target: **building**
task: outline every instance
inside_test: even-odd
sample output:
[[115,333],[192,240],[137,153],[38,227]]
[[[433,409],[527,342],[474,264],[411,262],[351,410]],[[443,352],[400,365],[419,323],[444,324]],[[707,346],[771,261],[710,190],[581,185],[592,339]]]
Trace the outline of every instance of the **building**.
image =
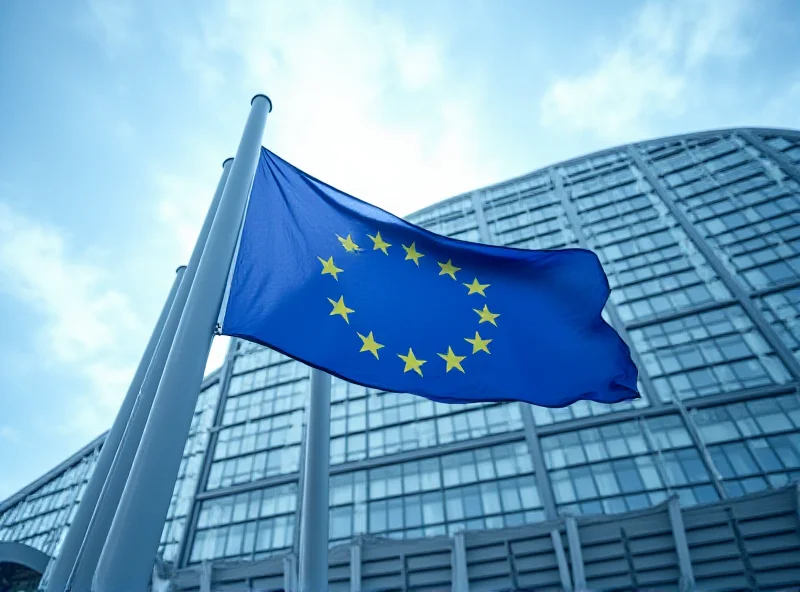
[[[558,411],[519,404],[445,405],[408,395],[382,394],[334,380],[332,399],[330,525],[332,590],[498,590],[581,588],[633,588],[766,589],[800,586],[800,306],[800,131],[733,128],[653,140],[594,153],[444,201],[408,216],[413,223],[456,238],[533,249],[588,247],[600,256],[613,289],[605,315],[630,345],[641,374],[641,401],[611,406],[582,402]],[[223,369],[205,378],[163,534],[156,578],[170,578],[179,590],[259,590],[292,588],[295,574],[307,369],[277,353],[245,342],[233,342]],[[100,438],[0,506],[0,545],[37,549],[40,562],[56,553],[102,442]]]

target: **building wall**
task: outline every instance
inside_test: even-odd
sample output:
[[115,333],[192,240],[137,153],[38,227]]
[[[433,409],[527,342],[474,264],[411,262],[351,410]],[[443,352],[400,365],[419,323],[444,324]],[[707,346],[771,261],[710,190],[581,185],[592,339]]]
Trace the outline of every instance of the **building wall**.
[[[800,579],[800,489],[794,485],[700,506],[680,507],[677,495],[655,506],[622,514],[566,517],[512,528],[466,531],[454,535],[399,541],[378,537],[360,537],[330,550],[328,583],[331,592],[443,592],[501,592],[585,590],[613,590],[628,592],[643,590],[796,590]],[[182,569],[173,575],[172,583],[180,592],[296,590],[296,556],[291,555],[248,562],[220,561]]]
[[[582,402],[560,411],[509,404],[449,406],[406,395],[385,394],[334,380],[332,416],[331,540],[335,543],[363,533],[398,538],[413,538],[538,522],[561,512],[614,513],[650,507],[676,492],[685,507],[778,486],[796,479],[800,456],[800,401],[795,391],[798,375],[793,302],[798,232],[797,134],[778,135],[738,131],[703,134],[609,150],[446,201],[408,217],[412,222],[453,237],[525,248],[589,247],[600,255],[614,292],[605,314],[636,350],[644,398],[636,403],[611,407]],[[188,563],[220,557],[256,560],[297,546],[297,492],[303,489],[296,472],[302,457],[302,408],[308,372],[298,364],[252,345],[239,345],[207,491],[198,516],[199,539],[188,544]],[[280,409],[268,402],[280,388],[287,402]],[[265,507],[266,496],[288,500]]]
[[[336,545],[358,535],[411,539],[541,523],[567,513],[587,514],[644,511],[676,494],[683,508],[730,499],[800,481],[799,311],[800,287],[800,132],[736,129],[655,140],[596,153],[441,202],[409,216],[409,220],[433,231],[466,240],[531,249],[585,247],[599,254],[613,291],[604,315],[631,346],[640,374],[640,401],[608,406],[583,401],[564,409],[545,409],[520,404],[444,405],[409,395],[386,394],[333,379],[331,439],[331,544]],[[235,340],[225,365],[200,402],[160,549],[165,559],[181,567],[208,560],[262,561],[297,550],[307,368],[277,353]],[[28,538],[8,516],[20,503],[0,514],[0,537]]]
[[57,554],[79,503],[99,453],[99,446],[95,446],[59,473],[28,494],[20,497],[19,501],[6,507],[0,514],[0,541],[19,542],[37,549],[51,556]]

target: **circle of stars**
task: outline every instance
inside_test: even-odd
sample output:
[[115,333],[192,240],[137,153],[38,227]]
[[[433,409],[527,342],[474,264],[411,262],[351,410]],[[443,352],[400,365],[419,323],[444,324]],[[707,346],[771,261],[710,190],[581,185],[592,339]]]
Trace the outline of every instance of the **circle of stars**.
[[[482,337],[477,329],[473,337],[467,337],[463,340],[473,347],[468,355],[458,355],[449,344],[446,352],[436,354],[444,361],[446,373],[454,370],[466,373],[462,363],[471,355],[482,353],[491,354],[488,346],[493,340]],[[460,283],[468,289],[467,296],[477,295],[486,298],[486,291],[492,284],[482,284],[476,276],[470,283],[461,282],[456,274],[463,269],[453,264],[452,260],[448,258],[447,262],[437,262],[439,269],[439,276],[444,276]],[[418,358],[410,346],[408,352],[396,354],[404,364],[403,373],[414,372],[422,377],[423,373],[422,366],[429,361]],[[356,332],[362,343],[359,352],[371,354],[379,361],[379,351],[386,346],[378,342],[372,331],[366,335]],[[349,325],[349,315],[357,312],[346,306],[343,295],[336,300],[328,298],[332,308],[329,316],[339,316]],[[338,275],[344,272],[343,268],[337,267],[332,256],[327,259],[317,257],[322,266],[321,274],[330,276],[338,282]],[[479,318],[478,324],[489,323],[496,327],[499,314],[491,311],[486,303],[482,307],[473,309]],[[417,250],[416,244],[413,242],[409,245],[400,244],[405,253],[404,259],[420,268],[420,261],[425,255]],[[393,245],[388,243],[378,231],[375,235],[367,234],[373,245],[372,251],[379,251],[388,256],[388,251]],[[335,235],[346,253],[358,253],[365,250],[354,242],[351,233],[345,237]]]

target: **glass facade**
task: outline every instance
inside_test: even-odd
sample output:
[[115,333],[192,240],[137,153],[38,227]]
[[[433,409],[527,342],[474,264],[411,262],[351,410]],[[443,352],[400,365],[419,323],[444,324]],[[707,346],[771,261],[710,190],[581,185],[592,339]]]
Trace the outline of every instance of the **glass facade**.
[[350,471],[332,476],[330,496],[331,542],[348,540],[353,536],[366,533],[396,538],[412,538],[450,534],[465,528],[477,529],[505,527],[542,519],[544,515],[533,475],[532,461],[524,441],[381,466],[368,470]]
[[201,390],[196,405],[178,474],[161,539],[158,553],[167,561],[175,561],[185,530],[200,476],[221,392],[219,381],[214,379]]
[[[531,249],[589,248],[600,256],[613,290],[604,314],[630,345],[641,374],[641,400],[612,406],[581,402],[564,409],[545,409],[514,403],[443,405],[410,395],[380,392],[334,379],[332,390],[330,521],[331,546],[359,536],[411,539],[535,523],[564,514],[613,514],[650,507],[675,494],[686,508],[800,481],[800,197],[800,132],[773,130],[737,129],[700,133],[620,147],[580,158],[441,202],[409,216],[408,220],[438,233],[466,240]],[[204,384],[159,549],[164,560],[182,567],[216,559],[252,561],[297,550],[308,368],[280,354],[246,342],[233,341],[225,367]],[[91,469],[96,449],[39,488],[0,506],[0,540],[23,541],[53,555]]]
[[99,453],[99,448],[95,448],[84,457],[42,486],[29,494],[12,506],[0,513],[0,541],[11,541],[20,542],[35,548],[49,555],[57,554],[79,503]]

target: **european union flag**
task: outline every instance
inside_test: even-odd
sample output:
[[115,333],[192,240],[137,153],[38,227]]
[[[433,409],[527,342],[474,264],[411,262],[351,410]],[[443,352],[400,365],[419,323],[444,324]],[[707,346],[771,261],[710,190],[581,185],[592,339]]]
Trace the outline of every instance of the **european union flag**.
[[517,400],[548,407],[562,407],[581,399],[610,403],[637,397],[637,373],[627,346],[600,315],[609,294],[608,282],[596,256],[588,250],[535,251],[474,244],[436,235],[322,183],[262,148],[238,249],[222,333],[260,343],[351,382],[388,391],[408,392],[446,403]]

